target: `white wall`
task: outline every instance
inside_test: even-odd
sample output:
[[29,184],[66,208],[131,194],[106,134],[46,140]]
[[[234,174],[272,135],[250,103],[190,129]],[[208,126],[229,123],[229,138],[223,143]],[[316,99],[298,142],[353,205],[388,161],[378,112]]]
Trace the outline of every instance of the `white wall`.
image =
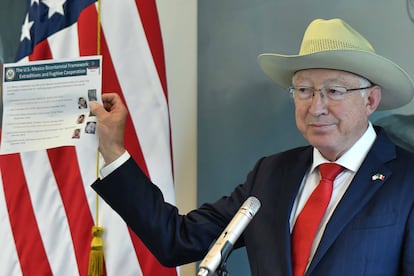
[[[197,177],[196,173],[197,159],[197,59],[197,1],[179,0],[157,0],[165,53],[168,90],[171,121],[175,185],[177,205],[181,212],[186,212],[196,207],[196,189]],[[181,275],[186,276],[195,275],[195,265],[192,264],[181,267]]]

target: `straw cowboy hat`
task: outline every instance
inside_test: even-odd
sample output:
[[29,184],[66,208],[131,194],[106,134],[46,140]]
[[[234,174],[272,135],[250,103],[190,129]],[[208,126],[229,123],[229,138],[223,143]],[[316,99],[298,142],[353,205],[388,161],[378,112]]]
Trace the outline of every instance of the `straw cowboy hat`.
[[375,53],[374,49],[366,39],[349,25],[341,19],[335,19],[327,20],[317,19],[310,23],[305,33],[302,42],[300,50],[298,55],[286,55],[266,53],[259,55],[258,60],[262,69],[274,82],[283,87],[290,87],[293,75],[298,71],[304,69],[318,68],[331,69],[346,71],[359,75],[382,87],[382,99],[378,109],[383,110],[396,108],[404,105],[410,102],[414,94],[414,82],[410,77],[403,69],[393,62]]

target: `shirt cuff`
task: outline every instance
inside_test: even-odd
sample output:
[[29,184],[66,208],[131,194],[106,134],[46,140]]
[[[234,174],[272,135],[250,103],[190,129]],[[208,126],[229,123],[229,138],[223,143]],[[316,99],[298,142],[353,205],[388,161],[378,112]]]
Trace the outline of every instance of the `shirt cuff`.
[[114,171],[127,161],[130,157],[130,154],[126,150],[122,155],[115,160],[109,164],[103,167],[100,171],[101,178],[104,178]]

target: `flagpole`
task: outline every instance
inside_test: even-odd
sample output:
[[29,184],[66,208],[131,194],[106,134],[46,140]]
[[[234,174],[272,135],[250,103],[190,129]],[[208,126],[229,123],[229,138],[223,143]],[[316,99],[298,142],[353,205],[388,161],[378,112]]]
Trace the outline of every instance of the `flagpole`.
[[[96,193],[95,224],[92,228],[92,234],[91,249],[89,257],[88,276],[104,276],[104,266],[103,243],[102,236],[104,228],[99,226],[99,197]],[[97,55],[101,55],[101,0],[97,0]],[[96,157],[96,178],[100,177],[99,176],[100,160],[99,150],[97,148]]]
[[[101,55],[101,5],[101,0],[97,0],[97,55]],[[95,222],[96,226],[99,226],[99,219],[98,221],[99,215],[99,197],[97,193],[96,195],[96,208],[95,212],[96,218]],[[97,150],[96,155],[96,178],[100,177],[99,176],[100,160],[99,150]]]

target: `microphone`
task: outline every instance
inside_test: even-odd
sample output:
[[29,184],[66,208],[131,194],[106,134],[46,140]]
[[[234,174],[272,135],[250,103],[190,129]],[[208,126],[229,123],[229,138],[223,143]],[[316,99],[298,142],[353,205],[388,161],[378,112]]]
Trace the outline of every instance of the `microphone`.
[[261,205],[259,200],[255,197],[251,196],[244,202],[236,214],[224,230],[216,241],[200,264],[199,269],[197,276],[205,276],[212,275],[216,270],[220,263],[226,260],[234,244],[245,229],[253,217],[257,212]]

